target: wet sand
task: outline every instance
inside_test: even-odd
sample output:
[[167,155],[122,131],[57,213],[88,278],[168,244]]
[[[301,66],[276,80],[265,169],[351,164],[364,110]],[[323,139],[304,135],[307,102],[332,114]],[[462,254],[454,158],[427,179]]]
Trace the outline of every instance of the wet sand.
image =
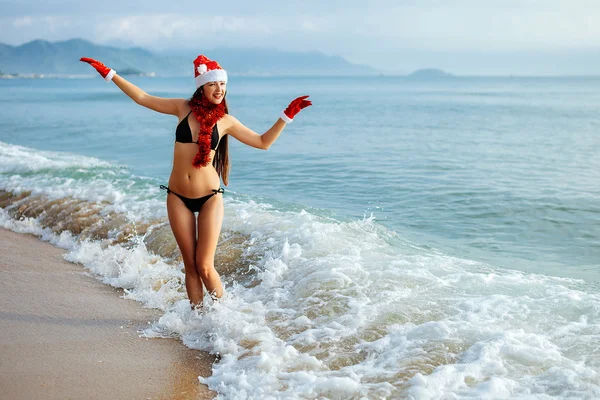
[[81,266],[65,261],[62,256],[65,252],[31,235],[20,234],[0,228],[0,387],[4,399],[212,399],[216,394],[198,382],[198,376],[210,376],[212,359],[209,354],[187,348],[176,339],[147,339],[139,337],[138,330],[160,316],[160,312],[143,308],[138,302],[120,298],[121,291],[99,282]]

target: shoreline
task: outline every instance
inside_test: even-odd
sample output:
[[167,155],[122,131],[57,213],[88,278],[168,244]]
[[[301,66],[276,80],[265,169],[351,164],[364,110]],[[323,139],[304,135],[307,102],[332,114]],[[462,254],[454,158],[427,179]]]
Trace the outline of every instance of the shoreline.
[[49,399],[83,398],[106,399],[120,398],[161,399],[213,399],[217,394],[198,382],[198,376],[211,376],[213,358],[210,354],[188,348],[176,339],[148,339],[139,336],[137,331],[161,315],[158,310],[144,308],[137,302],[120,298],[121,290],[101,283],[82,267],[64,260],[64,251],[32,235],[19,233],[0,228],[0,332],[0,385],[7,398],[16,399],[44,398]]

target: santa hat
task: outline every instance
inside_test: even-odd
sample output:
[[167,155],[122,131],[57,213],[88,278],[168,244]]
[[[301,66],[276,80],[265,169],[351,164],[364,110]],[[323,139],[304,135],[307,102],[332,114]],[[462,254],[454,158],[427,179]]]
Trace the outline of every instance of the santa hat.
[[203,55],[199,55],[194,61],[194,68],[196,88],[198,88],[209,82],[213,82],[222,81],[227,82],[227,74],[225,70],[215,61],[209,59]]

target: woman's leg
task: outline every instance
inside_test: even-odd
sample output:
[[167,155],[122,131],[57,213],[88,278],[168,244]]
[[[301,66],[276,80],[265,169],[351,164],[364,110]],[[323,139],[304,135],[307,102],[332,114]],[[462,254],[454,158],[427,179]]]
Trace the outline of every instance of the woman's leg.
[[214,267],[214,258],[223,220],[224,211],[222,194],[217,194],[206,201],[202,207],[198,215],[198,238],[196,246],[196,267],[204,285],[210,294],[219,298],[222,296],[223,292],[222,284],[219,276]]
[[185,268],[185,283],[188,296],[190,303],[194,306],[202,303],[203,295],[202,283],[197,271],[195,258],[196,246],[196,223],[194,214],[185,206],[181,199],[172,194],[167,194],[167,207],[169,220],[171,228],[182,255]]

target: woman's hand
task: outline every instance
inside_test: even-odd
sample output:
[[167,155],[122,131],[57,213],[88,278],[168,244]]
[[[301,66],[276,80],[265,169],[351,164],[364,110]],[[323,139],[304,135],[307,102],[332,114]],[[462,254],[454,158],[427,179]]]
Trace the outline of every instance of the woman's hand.
[[303,109],[313,104],[310,100],[305,100],[310,96],[306,95],[307,96],[302,96],[294,99],[282,113],[280,118],[287,123],[291,123],[296,115]]
[[89,64],[97,70],[104,79],[108,82],[110,82],[116,73],[116,71],[107,67],[102,63],[98,61],[91,58],[83,57],[79,61],[85,62]]

